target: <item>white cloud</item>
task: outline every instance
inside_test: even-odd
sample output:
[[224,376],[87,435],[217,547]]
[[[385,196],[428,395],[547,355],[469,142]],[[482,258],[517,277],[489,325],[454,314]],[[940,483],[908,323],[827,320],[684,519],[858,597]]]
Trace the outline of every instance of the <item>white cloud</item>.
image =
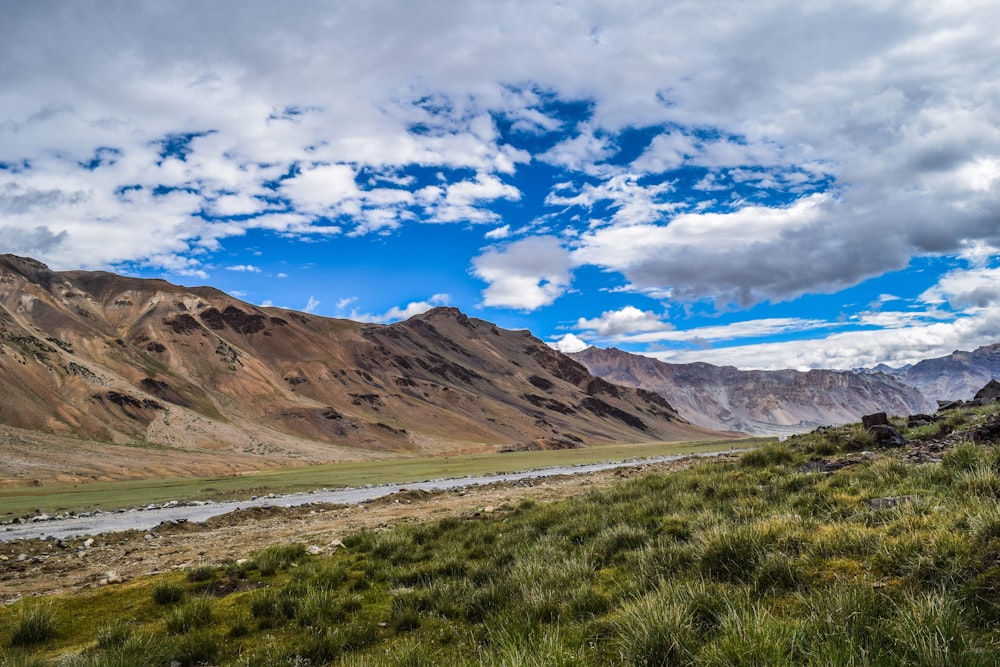
[[698,327],[684,330],[667,330],[612,334],[609,339],[620,342],[639,343],[674,342],[691,343],[701,345],[708,342],[730,341],[745,338],[759,338],[833,327],[835,324],[821,320],[798,318],[764,318],[735,322],[730,324]]
[[231,266],[227,266],[226,270],[238,272],[247,272],[260,273],[261,269],[253,265],[235,265]]
[[319,300],[315,299],[315,297],[311,295],[308,300],[306,305],[304,306],[303,311],[309,313],[314,313],[317,308],[320,304]]
[[590,346],[572,333],[567,333],[555,342],[550,345],[561,352],[568,354],[583,351]]
[[327,164],[305,169],[294,177],[282,182],[282,190],[291,200],[297,211],[321,215],[327,214],[338,204],[359,198],[360,191],[356,183],[354,170],[349,165],[339,164]]
[[671,330],[673,326],[651,311],[643,311],[632,306],[627,306],[618,311],[604,311],[599,318],[591,319],[580,318],[575,325],[578,330],[591,330],[604,337],[641,332]]
[[556,237],[532,237],[501,246],[488,248],[473,260],[473,274],[489,284],[483,292],[483,305],[508,308],[530,311],[552,303],[567,290],[571,280],[569,253]]
[[[433,295],[428,299],[423,301],[411,302],[402,307],[392,307],[384,313],[379,315],[352,310],[348,319],[361,322],[378,323],[389,323],[407,319],[416,315],[422,314],[436,307],[447,305],[450,301],[450,295],[441,293]],[[357,299],[353,297],[338,302],[338,309],[346,306]]]
[[510,225],[508,224],[489,231],[484,234],[485,238],[493,240],[501,240],[510,236]]
[[648,356],[675,363],[706,362],[711,364],[770,370],[789,368],[804,370],[814,368],[847,369],[884,363],[896,367],[926,359],[947,355],[957,349],[969,350],[996,342],[996,332],[1000,324],[1000,312],[993,310],[979,315],[958,318],[950,322],[935,322],[897,328],[839,332],[822,338],[694,350],[670,350],[650,352]]
[[586,184],[575,193],[564,194],[573,189],[570,184],[561,184],[555,187],[545,200],[549,206],[581,206],[589,209],[600,203],[609,203],[616,211],[609,222],[619,226],[636,225],[660,220],[663,214],[675,210],[679,204],[666,198],[673,189],[673,184],[667,183],[640,185],[638,174],[627,173],[615,175],[599,185]]
[[953,308],[973,307],[978,308],[1000,305],[1000,268],[987,269],[981,268],[969,270],[955,270],[944,275],[938,283],[920,295],[920,300],[933,305],[941,305],[946,303]]
[[501,181],[497,177],[486,174],[478,174],[474,181],[462,181],[448,186],[446,190],[445,201],[448,205],[466,206],[485,201],[500,199],[519,200],[521,195],[518,189]]

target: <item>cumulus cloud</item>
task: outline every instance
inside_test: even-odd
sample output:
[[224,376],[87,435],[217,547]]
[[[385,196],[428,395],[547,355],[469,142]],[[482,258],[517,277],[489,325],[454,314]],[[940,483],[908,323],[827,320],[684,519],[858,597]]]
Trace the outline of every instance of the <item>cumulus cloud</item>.
[[483,305],[501,307],[530,311],[552,303],[567,290],[571,280],[571,264],[569,252],[564,248],[560,240],[554,237],[531,237],[500,246],[490,247],[473,260],[473,273],[489,285],[483,292]]
[[590,319],[580,318],[575,325],[578,330],[591,330],[604,337],[641,332],[671,330],[673,326],[651,311],[643,311],[632,306],[627,306],[619,310],[603,312],[599,318]]
[[981,308],[1000,305],[1000,269],[980,269],[951,271],[943,276],[936,285],[925,291],[920,297],[922,301],[935,305],[947,304],[954,308],[970,307]]
[[833,292],[866,278],[904,266],[911,255],[871,221],[839,221],[849,213],[827,194],[807,195],[785,207],[745,206],[730,213],[685,213],[659,224],[614,225],[596,229],[581,236],[573,253],[574,263],[594,265],[620,272],[640,291],[669,289],[673,299],[684,301],[710,299],[722,304],[747,306],[767,300],[786,301],[807,293]]
[[579,352],[586,349],[590,346],[572,333],[568,333],[563,336],[552,344],[553,347],[561,352],[568,354]]
[[315,299],[315,297],[311,295],[308,300],[305,306],[303,307],[303,311],[309,313],[314,313],[320,304],[319,300]]
[[233,265],[231,266],[227,266],[226,270],[238,272],[248,272],[257,273],[262,272],[260,268],[253,265]]
[[38,226],[31,229],[23,229],[4,225],[0,230],[0,238],[4,239],[2,249],[6,252],[31,256],[48,254],[49,251],[64,242],[68,236],[65,230],[55,233],[46,226]]

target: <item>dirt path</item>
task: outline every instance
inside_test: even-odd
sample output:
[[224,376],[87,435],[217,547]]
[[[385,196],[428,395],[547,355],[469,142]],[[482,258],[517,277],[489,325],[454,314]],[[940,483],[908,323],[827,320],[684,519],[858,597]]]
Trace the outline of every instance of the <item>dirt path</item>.
[[[25,596],[70,592],[128,581],[146,575],[245,558],[269,544],[280,542],[301,542],[329,551],[331,543],[360,529],[490,512],[527,498],[545,502],[582,494],[622,479],[654,471],[669,472],[690,466],[696,459],[676,461],[573,475],[525,480],[432,493],[409,491],[359,505],[345,506],[317,505],[297,507],[241,510],[200,523],[163,524],[150,532],[135,531],[95,536],[89,546],[81,537],[68,540],[23,540],[0,544],[0,603],[8,603]],[[723,460],[735,458],[735,453],[718,457]]]

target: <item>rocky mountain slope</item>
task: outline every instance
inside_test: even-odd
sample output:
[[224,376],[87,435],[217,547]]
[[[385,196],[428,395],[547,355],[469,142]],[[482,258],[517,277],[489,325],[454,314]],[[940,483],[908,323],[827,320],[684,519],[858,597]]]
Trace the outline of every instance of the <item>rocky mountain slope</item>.
[[917,391],[884,374],[860,374],[825,370],[799,371],[742,371],[732,367],[719,367],[704,363],[671,364],[612,348],[600,349],[592,347],[571,356],[595,374],[613,383],[655,391],[666,398],[687,419],[706,428],[737,431],[755,434],[777,434],[807,431],[821,425],[840,424],[858,421],[862,415],[884,411],[890,414],[906,414],[933,411],[934,406]]
[[1000,380],[1000,343],[978,348],[972,351],[956,351],[944,357],[924,360],[902,369],[882,369],[906,384],[917,388],[924,396],[933,401],[940,400],[970,400],[978,390],[991,380],[996,379]]
[[222,473],[307,462],[337,461],[418,453],[441,453],[702,438],[718,435],[686,421],[658,394],[611,385],[525,331],[508,331],[444,307],[395,325],[372,325],[247,304],[209,287],[183,288],[163,281],[130,278],[103,272],[54,272],[34,260],[0,255],[0,427],[0,483],[51,477],[109,479],[133,476]]

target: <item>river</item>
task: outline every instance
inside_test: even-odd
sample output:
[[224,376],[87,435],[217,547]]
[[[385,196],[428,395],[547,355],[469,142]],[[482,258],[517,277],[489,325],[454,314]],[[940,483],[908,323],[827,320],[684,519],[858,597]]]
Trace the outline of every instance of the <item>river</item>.
[[518,472],[383,485],[358,488],[325,489],[299,493],[254,498],[240,501],[173,503],[147,508],[138,508],[17,524],[6,524],[0,527],[0,543],[23,539],[59,539],[132,530],[150,530],[166,521],[184,521],[199,522],[237,510],[258,507],[290,507],[318,503],[343,504],[358,504],[406,490],[438,491],[562,475],[584,474],[603,470],[675,461],[691,458],[710,458],[745,450],[733,449],[726,451],[654,457],[624,461],[551,467]]

